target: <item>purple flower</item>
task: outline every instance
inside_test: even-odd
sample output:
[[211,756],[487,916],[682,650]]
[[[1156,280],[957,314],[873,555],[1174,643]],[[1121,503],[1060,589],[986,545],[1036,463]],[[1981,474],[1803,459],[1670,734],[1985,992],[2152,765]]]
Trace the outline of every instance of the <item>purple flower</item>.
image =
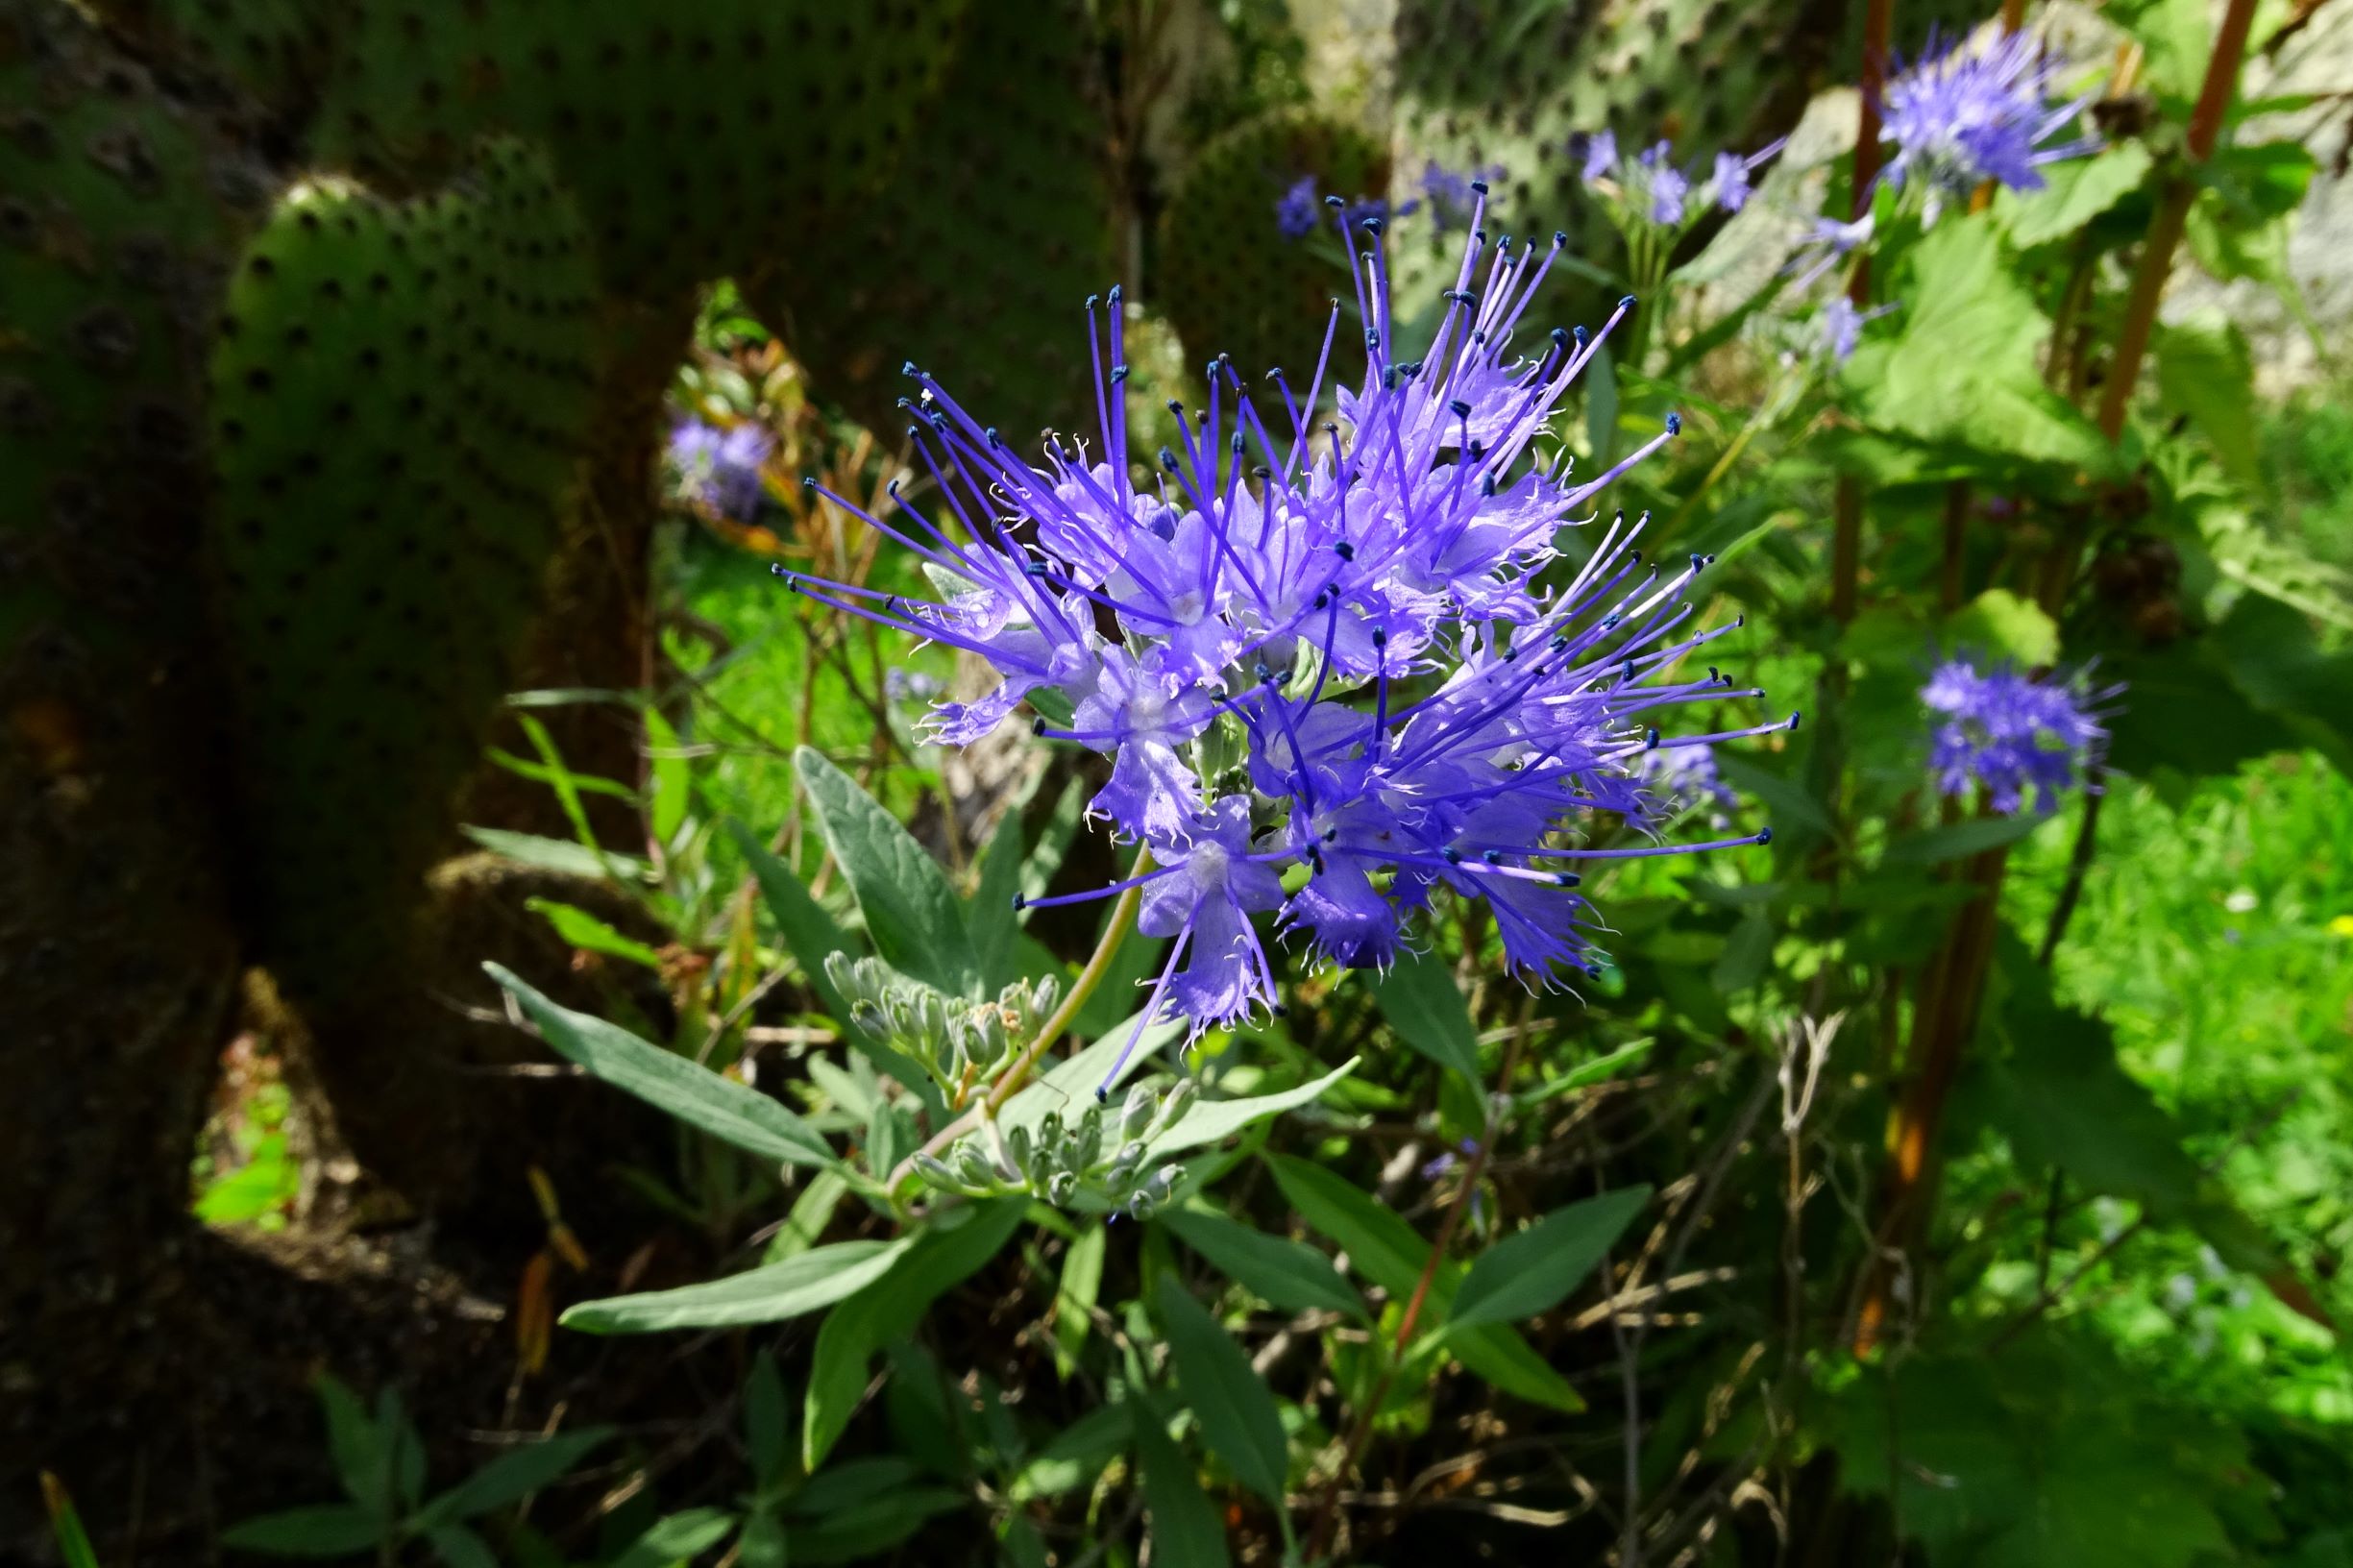
[[763,494],[760,472],[772,448],[772,437],[758,426],[747,423],[722,429],[691,415],[676,422],[668,440],[667,456],[677,479],[678,492],[685,500],[731,519],[744,522],[755,514]]
[[1855,248],[1873,237],[1875,220],[1873,214],[1868,213],[1851,223],[1822,216],[1813,220],[1811,233],[1796,247],[1788,269],[1798,274],[1794,287],[1804,289]]
[[1705,184],[1698,184],[1696,204],[1694,172],[1675,164],[1670,141],[1658,140],[1630,161],[1621,160],[1613,135],[1605,129],[1584,137],[1581,174],[1584,183],[1619,210],[1621,221],[1636,219],[1676,230],[1712,206],[1736,214],[1753,193],[1752,175],[1784,147],[1784,137],[1752,154],[1716,153]]
[[1685,200],[1691,186],[1688,177],[1670,163],[1671,144],[1662,139],[1642,154],[1640,159],[1647,190],[1649,213],[1653,222],[1671,227],[1679,226],[1685,217]]
[[1851,358],[1859,342],[1861,330],[1865,324],[1894,310],[1894,305],[1883,305],[1869,310],[1859,310],[1846,295],[1836,295],[1827,300],[1817,311],[1815,320],[1819,353],[1835,364],[1843,365]]
[[1917,175],[1947,192],[1963,193],[1989,180],[2019,190],[2042,188],[2041,165],[2082,155],[2099,145],[2090,135],[2050,146],[2050,139],[2080,113],[2089,97],[2054,106],[2048,100],[2048,84],[2061,67],[2045,54],[2041,40],[2016,32],[1979,51],[1968,51],[1961,41],[1940,51],[1932,37],[1926,57],[1890,79],[1884,88],[1882,139],[1897,147],[1883,177],[1900,186]]
[[[1762,695],[1679,666],[1730,626],[1694,633],[1685,595],[1705,560],[1652,565],[1637,549],[1648,520],[1616,515],[1590,544],[1567,536],[1601,520],[1600,491],[1678,433],[1679,420],[1602,475],[1583,478],[1547,437],[1556,406],[1634,302],[1626,299],[1598,331],[1530,332],[1522,318],[1561,250],[1483,237],[1484,194],[1474,186],[1464,256],[1428,340],[1408,351],[1394,331],[1380,219],[1359,225],[1370,253],[1351,313],[1334,307],[1320,358],[1303,391],[1276,370],[1264,390],[1244,383],[1223,356],[1207,366],[1207,408],[1175,405],[1177,441],[1151,453],[1133,450],[1122,390],[1127,366],[1118,291],[1089,305],[1098,419],[1084,442],[1049,433],[1041,459],[1026,459],[913,364],[909,437],[937,499],[866,520],[919,556],[942,592],[928,601],[782,572],[818,600],[981,656],[1003,676],[995,693],[934,710],[936,738],[968,744],[1035,698],[1034,733],[1106,753],[1113,766],[1090,810],[1151,859],[1133,880],[1038,902],[1074,902],[1140,888],[1140,929],[1172,939],[1145,1013],[1175,1012],[1199,1029],[1235,1021],[1274,1001],[1274,976],[1258,916],[1336,965],[1382,968],[1394,960],[1419,912],[1443,893],[1491,902],[1508,968],[1537,982],[1597,966],[1592,917],[1574,868],[1591,862],[1764,842],[1766,833],[1691,845],[1593,845],[1596,818],[1649,829],[1656,801],[1642,780],[1646,756],[1793,726],[1797,719],[1666,739],[1656,726],[1683,706]],[[1360,320],[1366,372],[1323,413],[1333,338]]]
[[1314,230],[1321,218],[1321,208],[1314,176],[1307,175],[1300,178],[1277,203],[1275,210],[1278,228],[1286,239],[1294,241],[1304,237]]
[[1605,128],[1589,135],[1585,139],[1581,174],[1581,181],[1589,185],[1610,176],[1617,162],[1617,150],[1614,135]]
[[2054,810],[2059,792],[2072,788],[2097,760],[2106,736],[2093,705],[2120,690],[2087,691],[2080,674],[2065,681],[2037,681],[2003,663],[1987,668],[1972,657],[1958,657],[1940,663],[1920,694],[1928,710],[1945,716],[1932,736],[1931,762],[1942,794],[1963,797],[1983,787],[1996,813],[2017,813],[2031,788],[2037,813]]
[[[1440,233],[1453,227],[1468,228],[1489,184],[1503,180],[1507,170],[1501,163],[1453,172],[1434,159],[1428,161],[1418,186],[1430,204],[1433,224]],[[1361,221],[1351,212],[1351,227]]]
[[1685,810],[1704,809],[1712,825],[1725,826],[1739,804],[1738,796],[1721,777],[1711,745],[1697,745],[1670,748],[1664,747],[1644,753],[1638,774],[1654,796],[1655,815],[1661,820]]

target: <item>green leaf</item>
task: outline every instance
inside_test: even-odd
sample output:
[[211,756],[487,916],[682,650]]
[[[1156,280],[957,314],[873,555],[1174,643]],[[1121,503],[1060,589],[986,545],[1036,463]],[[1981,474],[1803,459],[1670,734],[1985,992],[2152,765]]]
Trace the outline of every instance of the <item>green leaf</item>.
[[812,1176],[794,1203],[785,1221],[764,1252],[762,1262],[774,1263],[817,1246],[850,1186],[847,1176],[841,1170],[824,1170]]
[[979,1269],[1003,1247],[1018,1228],[1026,1206],[1018,1199],[983,1202],[951,1212],[963,1217],[952,1224],[944,1216],[920,1234],[886,1275],[846,1299],[829,1313],[819,1333],[804,1403],[802,1460],[804,1470],[815,1472],[843,1433],[866,1388],[871,1358],[878,1350],[910,1332],[936,1298]]
[[692,783],[688,760],[676,732],[657,707],[650,703],[642,711],[650,780],[650,796],[648,808],[651,836],[658,845],[669,845],[682,824],[690,804]]
[[420,1513],[419,1523],[426,1528],[474,1517],[532,1494],[564,1475],[611,1434],[608,1428],[591,1427],[532,1442],[499,1456],[457,1485],[430,1501]]
[[1323,1254],[1292,1238],[1268,1235],[1206,1208],[1170,1210],[1156,1218],[1225,1275],[1277,1308],[1295,1312],[1328,1309],[1366,1322],[1370,1314],[1361,1297]]
[[1581,1285],[1648,1200],[1652,1190],[1645,1185],[1608,1192],[1555,1211],[1485,1250],[1473,1263],[1455,1295],[1449,1326],[1452,1333],[1477,1323],[1517,1321],[1551,1310]]
[[790,1533],[792,1560],[797,1567],[872,1562],[911,1536],[932,1517],[968,1506],[965,1495],[943,1487],[909,1487],[895,1495],[870,1501],[805,1529],[797,1528]]
[[2023,812],[2008,817],[1983,817],[1918,831],[1891,840],[1881,857],[1884,865],[1929,865],[1957,859],[2019,842],[2049,818]]
[[696,1556],[716,1546],[736,1528],[736,1516],[724,1509],[702,1507],[686,1510],[658,1519],[612,1561],[609,1568],[667,1568],[691,1561]]
[[742,821],[729,819],[725,827],[749,866],[784,941],[823,1010],[837,1022],[847,1026],[848,1007],[824,973],[824,961],[834,952],[850,950],[850,940],[808,892],[792,868],[774,854]]
[[573,947],[613,956],[658,970],[661,966],[660,956],[652,947],[623,935],[612,925],[575,906],[543,897],[527,897],[525,907],[548,919],[561,941]]
[[1710,982],[1717,991],[1730,996],[1746,991],[1761,977],[1772,955],[1777,933],[1773,921],[1764,907],[1748,908],[1734,925],[1722,953],[1711,971]]
[[1021,885],[1023,865],[1022,827],[1019,811],[1006,810],[982,860],[978,881],[968,910],[968,932],[985,992],[993,992],[1017,978],[1014,952],[1020,922],[1012,903]]
[[396,1510],[389,1433],[380,1429],[348,1386],[329,1373],[321,1372],[312,1384],[327,1421],[331,1455],[346,1494],[379,1520],[388,1522]]
[[2092,158],[2066,160],[2045,168],[2045,188],[2027,193],[2004,187],[1995,196],[1995,220],[2005,229],[2012,243],[2022,250],[2075,235],[2140,187],[2152,166],[2151,157],[2143,142],[2127,141],[2111,146]]
[[364,1508],[349,1505],[318,1505],[263,1515],[232,1528],[221,1536],[222,1544],[237,1550],[282,1556],[340,1557],[375,1547],[385,1528]]
[[783,1477],[790,1458],[790,1417],[783,1382],[772,1350],[764,1345],[756,1355],[743,1392],[745,1438],[755,1482],[763,1489],[774,1486]]
[[1385,1291],[1402,1299],[1411,1293],[1430,1252],[1430,1245],[1401,1217],[1377,1199],[1324,1166],[1289,1155],[1269,1155],[1266,1162],[1287,1200],[1313,1228],[1334,1240],[1358,1271]]
[[1151,1140],[1150,1147],[1156,1157],[1211,1144],[1249,1126],[1313,1100],[1355,1069],[1360,1059],[1354,1058],[1321,1078],[1279,1092],[1230,1100],[1197,1100],[1171,1127]]
[[1076,1368],[1077,1359],[1091,1331],[1092,1311],[1098,1297],[1109,1233],[1107,1225],[1085,1226],[1066,1249],[1057,1283],[1053,1323],[1054,1349],[1059,1376],[1066,1380]]
[[1156,1568],[1230,1568],[1231,1561],[1224,1528],[1216,1508],[1202,1488],[1193,1466],[1170,1439],[1146,1400],[1130,1401],[1135,1439],[1141,1467],[1148,1537]]
[[1956,647],[1971,649],[2027,669],[2047,666],[2057,660],[2059,629],[2049,615],[2037,604],[2003,588],[1985,591],[1950,618],[1945,629],[1945,639]]
[[54,1475],[43,1470],[41,1479],[44,1500],[63,1568],[101,1568],[94,1547],[66,1490]]
[[780,1163],[824,1168],[840,1164],[821,1136],[799,1116],[774,1099],[637,1037],[605,1020],[561,1008],[498,964],[485,964],[485,970],[514,995],[555,1051],[600,1078],[733,1146]]
[[1603,1082],[1638,1064],[1649,1054],[1654,1042],[1645,1039],[1579,1065],[1563,1075],[1517,1096],[1517,1103],[1523,1111],[1561,1094]]
[[590,1333],[622,1334],[783,1321],[835,1304],[885,1275],[912,1244],[906,1237],[892,1241],[865,1240],[842,1242],[798,1253],[782,1262],[692,1286],[577,1304],[566,1310],[560,1320],[565,1327]]
[[2051,326],[2005,260],[1994,225],[1982,216],[1948,217],[1920,241],[1912,256],[1912,276],[1899,285],[1904,304],[1898,331],[1864,343],[1843,373],[1859,411],[1870,426],[1932,442],[2103,473],[2114,466],[2114,452],[2096,427],[2044,382],[2040,358]]
[[[1409,1297],[1430,1256],[1430,1245],[1401,1217],[1333,1171],[1295,1157],[1276,1155],[1266,1161],[1286,1197],[1311,1225],[1338,1243],[1356,1268],[1393,1298]],[[1487,1323],[1449,1336],[1447,1348],[1467,1369],[1512,1395],[1571,1413],[1584,1409],[1583,1399],[1515,1333],[1502,1324]],[[1426,1316],[1434,1328],[1444,1322],[1462,1274],[1460,1265],[1447,1260],[1434,1273]]]
[[426,1529],[426,1537],[437,1556],[449,1568],[501,1568],[498,1559],[482,1537],[473,1530],[461,1524],[446,1524]]
[[1128,1442],[1131,1430],[1131,1411],[1116,1404],[1098,1406],[1058,1433],[1024,1462],[1008,1486],[1008,1496],[1016,1505],[1053,1498],[1092,1484]]
[[1476,1090],[1483,1085],[1474,1020],[1447,963],[1435,952],[1401,960],[1374,983],[1375,997],[1385,1020],[1408,1045],[1439,1066],[1458,1073]]
[[644,860],[608,851],[601,854],[575,842],[468,824],[459,830],[476,845],[519,864],[580,878],[601,881],[617,876],[642,881],[650,876],[650,868]]
[[1756,797],[1764,806],[1769,821],[1778,833],[1791,831],[1820,835],[1829,833],[1831,823],[1819,803],[1799,784],[1718,746],[1713,752],[1720,774],[1740,794]]
[[2188,417],[2210,443],[2226,475],[2248,491],[2260,494],[2266,479],[2259,449],[2258,417],[2262,406],[2254,395],[2252,355],[2243,332],[2218,309],[2208,308],[2182,321],[2158,323],[2154,339],[2159,401],[2168,412]]
[[913,1480],[918,1473],[916,1464],[902,1458],[889,1457],[854,1460],[831,1467],[812,1478],[791,1501],[791,1512],[806,1516],[819,1516],[854,1507]]
[[1204,1440],[1242,1483],[1277,1508],[1285,1505],[1288,1455],[1280,1415],[1273,1395],[1252,1366],[1248,1355],[1172,1273],[1163,1273],[1155,1295],[1156,1309],[1168,1341],[1177,1382],[1200,1424]]
[[804,747],[795,754],[801,784],[816,809],[825,839],[850,884],[879,954],[894,968],[951,994],[978,997],[981,986],[980,968],[967,931],[960,903],[940,867],[883,807],[817,750]]

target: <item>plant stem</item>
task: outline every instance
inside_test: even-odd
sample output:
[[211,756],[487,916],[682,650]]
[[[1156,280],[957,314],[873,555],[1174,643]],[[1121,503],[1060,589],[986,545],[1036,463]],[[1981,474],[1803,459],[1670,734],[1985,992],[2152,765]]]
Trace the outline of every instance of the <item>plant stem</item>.
[[[2157,310],[2196,189],[2187,170],[2172,179],[2153,216],[2135,275],[2116,350],[2102,392],[2097,423],[2112,442],[2121,437],[2127,408],[2147,349]],[[2193,168],[2210,159],[2237,85],[2255,8],[2254,0],[2231,0],[2218,33],[2203,84],[2187,131],[2184,153]]]
[[2050,915],[2037,955],[2038,966],[2048,967],[2074,913],[2095,849],[2096,831],[2104,792],[2101,788],[2102,771],[2095,767],[2086,773],[2087,799],[2061,892]]
[[1407,1356],[1422,1311],[1483,1174],[1493,1143],[1502,1129],[1503,1107],[1508,1104],[1509,1086],[1530,1026],[1526,1012],[1506,1047],[1483,1136],[1475,1148],[1397,1327],[1393,1352],[1376,1380],[1370,1397],[1360,1407],[1343,1445],[1341,1457],[1319,1508],[1310,1538],[1309,1559],[1320,1558],[1336,1521],[1339,1493],[1370,1436],[1372,1424]]
[[[1061,1005],[981,1102],[934,1135],[918,1153],[934,1156],[993,1115],[1027,1082],[1039,1060],[1068,1028],[1104,979],[1135,923],[1142,889],[1131,886],[1118,896],[1098,943]],[[884,1189],[894,1193],[914,1168],[916,1155],[911,1155],[891,1171]],[[1140,848],[1129,873],[1131,879],[1144,875],[1150,869],[1150,850]]]

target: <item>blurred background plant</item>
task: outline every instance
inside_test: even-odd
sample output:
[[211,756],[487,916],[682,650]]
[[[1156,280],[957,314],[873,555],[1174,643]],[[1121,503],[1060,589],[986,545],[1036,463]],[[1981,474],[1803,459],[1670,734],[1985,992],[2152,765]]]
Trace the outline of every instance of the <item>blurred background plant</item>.
[[[2321,4],[1557,6],[1519,0],[1199,0],[382,4],[370,0],[0,0],[0,682],[8,837],[0,855],[0,1545],[14,1559],[541,1563],[1514,1561],[2287,1565],[2353,1563],[2344,1250],[2353,1242],[2353,472],[2341,244],[2353,15]],[[1388,972],[1350,974],[1272,946],[1281,1011],[1194,1039],[1138,1011],[1169,950],[1120,900],[1060,902],[1132,873],[1087,812],[1112,759],[1008,727],[965,748],[924,744],[926,715],[995,684],[983,659],[778,585],[777,567],[895,607],[948,591],[884,532],[954,516],[909,429],[910,358],[1032,462],[1040,428],[1090,430],[1089,296],[1117,315],[1132,467],[1186,440],[1222,370],[1304,376],[1376,218],[1408,346],[1443,320],[1478,182],[1489,240],[1564,237],[1521,333],[1621,320],[1544,441],[1588,476],[1681,429],[1609,494],[1694,580],[1714,657],[1805,725],[1642,765],[1673,842],[1773,836],[1706,856],[1588,862],[1608,955],[1573,993],[1522,987],[1480,904],[1441,904]],[[1343,302],[1331,375],[1360,384],[1363,321]],[[2020,758],[2056,796],[1994,798]],[[1953,660],[1995,679],[1935,695]]]

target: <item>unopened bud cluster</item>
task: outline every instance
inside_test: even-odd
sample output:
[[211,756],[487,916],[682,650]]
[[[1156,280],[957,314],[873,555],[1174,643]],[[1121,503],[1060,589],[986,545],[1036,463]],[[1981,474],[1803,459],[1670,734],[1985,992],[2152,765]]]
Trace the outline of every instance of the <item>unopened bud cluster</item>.
[[847,1005],[850,1022],[870,1039],[912,1057],[951,1097],[968,1094],[974,1086],[991,1083],[1009,1066],[1022,1045],[1034,1038],[1053,1010],[1061,986],[1054,977],[1008,985],[993,1001],[976,1003],[949,996],[905,977],[872,957],[853,960],[839,951],[825,961],[826,975]]
[[1115,1109],[1091,1104],[1067,1123],[1059,1112],[1048,1113],[1036,1126],[985,1124],[980,1132],[951,1148],[944,1159],[918,1154],[914,1164],[924,1180],[936,1188],[975,1197],[1025,1192],[1065,1208],[1085,1191],[1138,1220],[1148,1219],[1170,1196],[1182,1170],[1169,1163],[1147,1171],[1153,1141],[1181,1119],[1198,1094],[1195,1080],[1183,1079],[1164,1096],[1142,1083],[1132,1088]]

